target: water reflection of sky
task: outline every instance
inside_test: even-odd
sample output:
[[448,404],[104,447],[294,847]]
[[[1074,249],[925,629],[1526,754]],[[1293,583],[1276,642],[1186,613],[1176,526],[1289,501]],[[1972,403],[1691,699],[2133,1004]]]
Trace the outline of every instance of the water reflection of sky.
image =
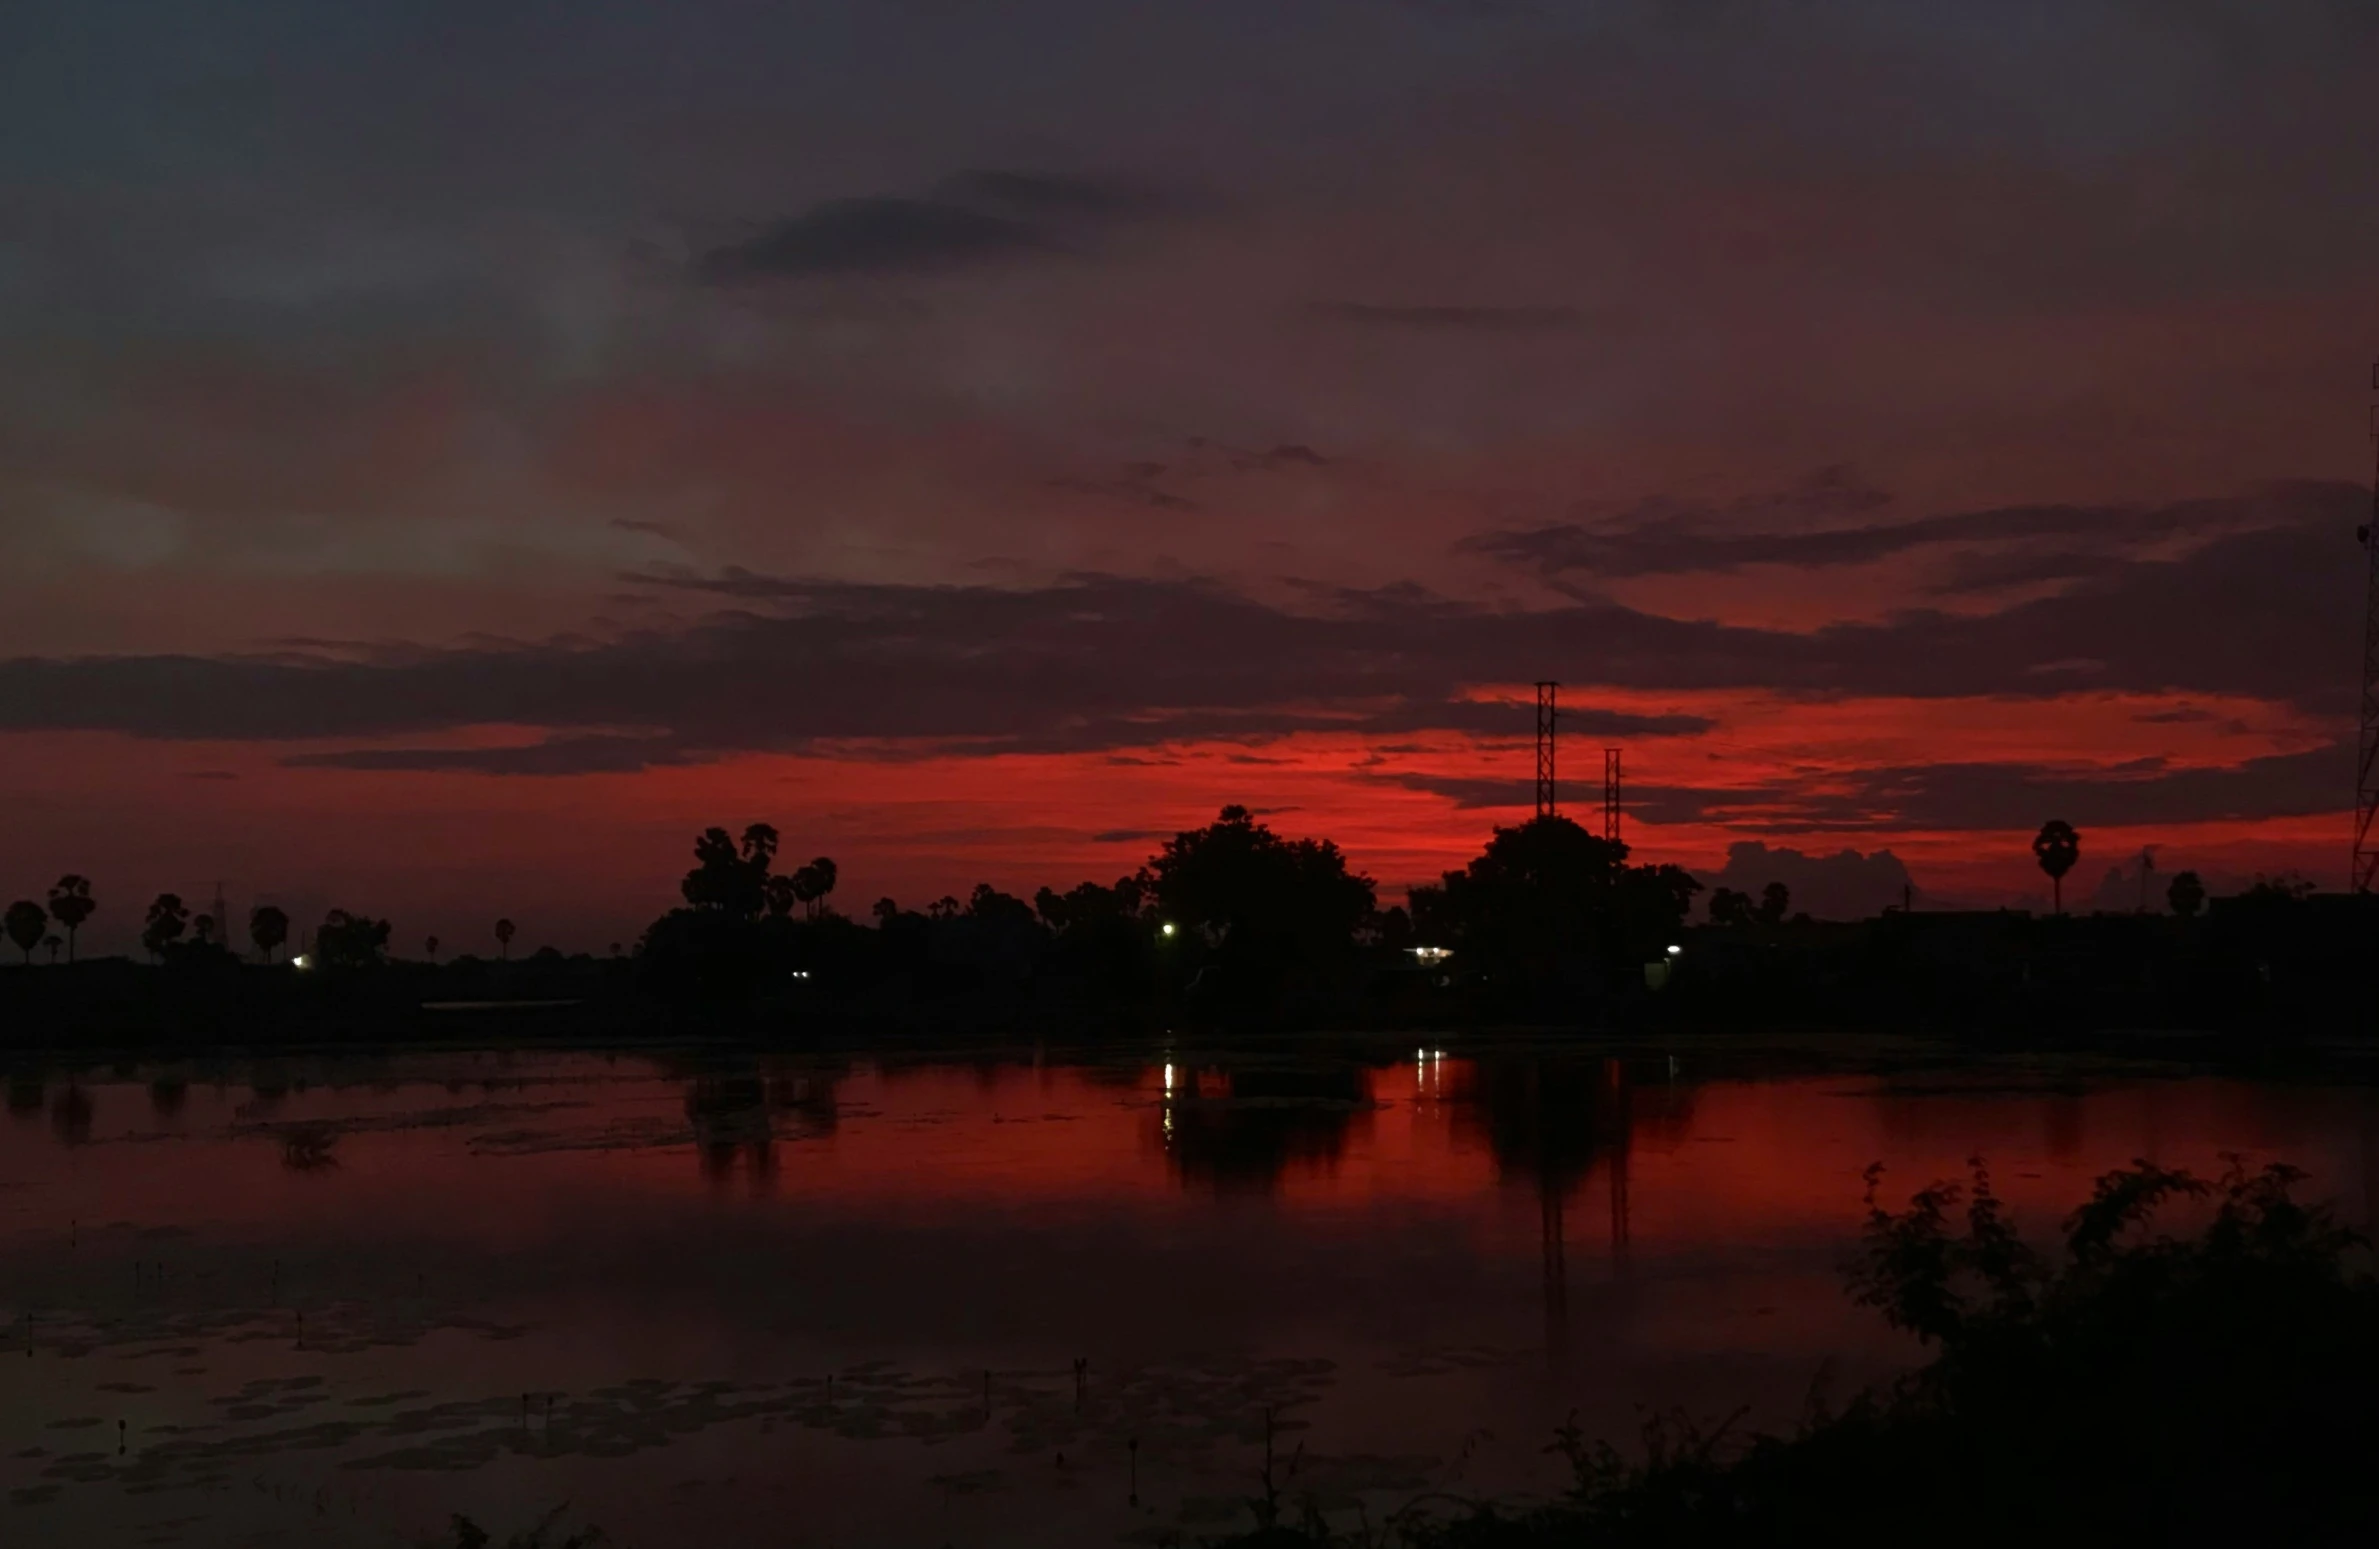
[[558,1501],[634,1543],[724,1542],[791,1509],[820,1542],[1068,1543],[1221,1531],[1249,1491],[1267,1409],[1305,1449],[1301,1489],[1386,1506],[1422,1491],[1546,1488],[1541,1438],[1568,1410],[1617,1435],[1641,1402],[1791,1414],[1821,1371],[1843,1386],[1885,1372],[1905,1351],[1842,1298],[1837,1270],[1860,1225],[1860,1169],[1880,1159],[1907,1188],[1986,1156],[2020,1220],[2045,1230],[2100,1172],[2142,1155],[2211,1169],[2227,1151],[2295,1160],[2359,1223],[2371,1212],[2379,1107],[2363,1091],[2038,1073],[1716,1079],[1654,1059],[1458,1057],[1427,1047],[1378,1063],[1177,1053],[1116,1063],[450,1056],[16,1074],[0,1129],[0,1420],[19,1441],[0,1457],[0,1532],[34,1541],[386,1543],[432,1532],[456,1509],[513,1527]]

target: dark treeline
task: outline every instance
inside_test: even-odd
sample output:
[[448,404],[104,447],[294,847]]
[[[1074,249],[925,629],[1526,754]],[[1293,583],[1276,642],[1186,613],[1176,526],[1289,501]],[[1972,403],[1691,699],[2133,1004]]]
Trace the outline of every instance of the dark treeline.
[[1642,988],[1641,964],[1680,933],[1697,884],[1679,868],[1629,865],[1627,849],[1555,816],[1497,832],[1477,861],[1383,910],[1372,879],[1354,871],[1332,841],[1281,836],[1243,807],[1229,806],[1210,825],[1178,833],[1129,876],[1040,889],[1029,901],[986,884],[917,909],[878,899],[865,926],[829,906],[834,864],[822,858],[788,877],[775,869],[777,834],[764,825],[702,834],[681,889],[686,904],[653,923],[634,954],[637,984],[660,1003],[717,1006],[772,1001],[869,1006],[887,1012],[970,1000],[1109,1012],[1154,1010],[1274,1023],[1326,1020],[1379,995],[1383,977],[1413,979],[1426,991],[1453,990],[1456,977],[1438,965],[1461,959],[1467,1001],[1511,1014],[1531,1012],[1545,996],[1597,999]]
[[[839,869],[827,855],[788,865],[774,827],[711,828],[696,836],[677,907],[602,955],[513,954],[514,920],[493,921],[494,955],[397,952],[390,920],[339,908],[303,928],[270,903],[251,910],[243,931],[162,893],[142,913],[144,962],[77,960],[78,937],[102,901],[81,875],[7,908],[5,926],[20,962],[0,972],[0,1036],[22,1043],[136,1037],[388,1036],[433,1027],[482,1038],[541,1025],[553,1031],[1114,1031],[1187,1022],[1264,1028],[1660,1025],[1664,1028],[1930,1026],[2029,1038],[2047,1029],[2144,1028],[2352,1029],[2369,1020],[2351,976],[2375,923],[2369,898],[2321,897],[2287,882],[2212,901],[2194,872],[2172,878],[2163,915],[2034,916],[2024,911],[1890,911],[1867,921],[1832,924],[1795,912],[1786,886],[1712,893],[1703,925],[1687,926],[1700,885],[1680,867],[1632,863],[1628,848],[1554,815],[1495,830],[1478,857],[1390,907],[1329,839],[1286,837],[1235,805],[1204,827],[1178,832],[1129,875],[1016,896],[985,883],[914,909],[883,897],[858,919],[835,906]],[[2080,834],[2051,821],[2031,849],[2055,883],[2079,858]]]

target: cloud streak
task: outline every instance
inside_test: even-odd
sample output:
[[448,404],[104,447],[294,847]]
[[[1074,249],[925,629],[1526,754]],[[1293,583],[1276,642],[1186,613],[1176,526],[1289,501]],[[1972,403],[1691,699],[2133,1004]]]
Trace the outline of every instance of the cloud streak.
[[2285,487],[2262,498],[2197,500],[2146,507],[2051,504],[1956,512],[1903,521],[1857,524],[1852,519],[1888,508],[1892,498],[1844,469],[1825,469],[1789,489],[1725,504],[1668,500],[1640,502],[1598,522],[1491,531],[1463,540],[1459,548],[1559,579],[1624,579],[1648,576],[1727,573],[1755,566],[1822,569],[1868,564],[1926,549],[2050,544],[2048,551],[1962,556],[1943,590],[1976,590],[2107,573],[2130,550],[2173,540],[2197,540],[2291,520],[2302,493]]
[[696,266],[696,276],[712,284],[737,284],[777,279],[922,273],[976,267],[1027,255],[1079,251],[1105,228],[1154,214],[1165,205],[1150,192],[1087,179],[988,169],[963,172],[943,181],[930,197],[871,196],[828,199],[703,255]]
[[[152,738],[308,742],[436,738],[479,727],[541,728],[546,740],[524,747],[384,746],[291,752],[311,766],[534,775],[630,769],[752,752],[863,745],[900,758],[938,751],[1113,751],[1216,739],[1255,742],[1319,730],[1393,739],[1428,733],[1524,738],[1525,708],[1480,698],[1481,688],[1545,675],[1647,695],[1723,690],[1828,697],[2050,696],[2084,689],[2245,695],[2330,715],[2346,706],[2355,599],[2333,552],[2367,497],[2343,485],[2297,491],[2290,522],[2222,537],[2178,559],[2139,562],[2056,595],[1980,618],[1927,613],[1798,633],[1663,617],[1601,601],[1515,611],[1452,600],[1416,587],[1316,589],[1303,612],[1210,583],[1084,575],[1040,588],[866,584],[762,575],[647,573],[629,579],[645,592],[713,599],[717,610],[686,624],[586,639],[378,651],[307,649],[267,656],[141,656],[0,661],[0,730],[105,730]],[[1943,823],[2006,820],[2061,795],[2053,781],[2009,791],[2000,775],[1879,771],[1853,791],[1801,797],[1786,816],[1811,826],[1857,827],[1881,807]],[[1704,714],[1648,712],[1637,698],[1624,709],[1581,703],[1566,712],[1568,728],[1590,738],[1692,737],[1712,729]],[[1680,790],[1664,798],[1681,818],[1745,798],[1742,792]],[[2264,795],[2290,811],[2325,797],[2307,762],[2302,789],[2282,782]],[[2139,791],[2183,789],[2212,777],[2147,771]]]

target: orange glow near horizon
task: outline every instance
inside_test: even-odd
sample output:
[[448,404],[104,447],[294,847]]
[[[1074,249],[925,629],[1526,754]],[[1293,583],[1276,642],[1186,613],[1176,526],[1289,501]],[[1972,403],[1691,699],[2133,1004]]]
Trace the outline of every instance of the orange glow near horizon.
[[[528,777],[287,767],[274,744],[142,742],[110,734],[23,734],[0,740],[0,765],[25,817],[7,885],[31,890],[67,870],[92,875],[113,900],[170,889],[201,897],[220,879],[237,895],[332,900],[464,942],[498,909],[539,918],[567,946],[626,938],[672,900],[691,836],[704,825],[770,821],[784,832],[787,853],[835,855],[845,879],[838,903],[856,915],[885,893],[914,906],[985,880],[1016,893],[1130,873],[1170,834],[1239,801],[1288,834],[1330,837],[1394,899],[1475,855],[1493,825],[1525,819],[1531,798],[1525,691],[1504,686],[1475,697],[1515,702],[1509,738],[1440,731],[1390,737],[1320,729],[1262,740],[1167,743],[1114,751],[1024,753],[876,745],[745,756],[631,772]],[[1754,839],[1816,853],[1892,850],[1930,896],[2028,902],[2043,888],[2026,849],[2032,827],[1956,828],[1901,811],[1872,777],[1955,763],[2152,786],[2165,772],[2226,769],[2323,746],[2326,730],[2283,706],[2239,697],[2079,693],[2036,699],[1816,698],[1734,691],[1653,694],[1574,684],[1562,692],[1571,713],[1701,717],[1704,731],[1625,737],[1632,800],[1628,837],[1639,858],[1714,870],[1732,844]],[[2084,878],[2157,845],[2164,873],[2186,865],[2237,876],[2293,868],[2321,878],[2347,825],[2340,812],[2085,827]],[[1599,738],[1575,730],[1565,739],[1567,804],[1587,812],[1599,801]],[[536,728],[482,727],[413,746],[488,747],[536,742]]]

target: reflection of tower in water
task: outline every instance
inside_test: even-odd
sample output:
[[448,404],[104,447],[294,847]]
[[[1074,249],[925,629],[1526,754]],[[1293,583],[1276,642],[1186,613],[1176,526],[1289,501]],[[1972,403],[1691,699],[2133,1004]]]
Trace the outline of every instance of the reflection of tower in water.
[[[1567,1219],[1570,1198],[1600,1165],[1605,1171],[1610,1266],[1615,1281],[1626,1277],[1631,1240],[1631,1152],[1641,1121],[1624,1066],[1619,1060],[1481,1060],[1469,1070],[1469,1102],[1457,1112],[1456,1124],[1481,1129],[1505,1183],[1527,1182],[1537,1195],[1543,1308],[1549,1357],[1557,1368],[1566,1360],[1570,1288]],[[1673,1106],[1648,1118],[1655,1127],[1683,1122]]]

